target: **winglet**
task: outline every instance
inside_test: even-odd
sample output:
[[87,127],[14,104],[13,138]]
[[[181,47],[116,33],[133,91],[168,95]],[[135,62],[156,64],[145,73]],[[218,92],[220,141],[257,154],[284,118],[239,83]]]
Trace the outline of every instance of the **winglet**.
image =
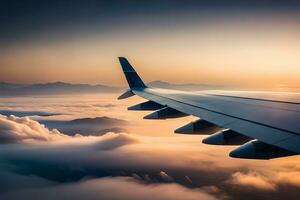
[[126,58],[122,57],[119,57],[119,61],[121,65],[123,71],[127,80],[128,84],[131,89],[136,88],[145,88],[147,87],[131,65]]

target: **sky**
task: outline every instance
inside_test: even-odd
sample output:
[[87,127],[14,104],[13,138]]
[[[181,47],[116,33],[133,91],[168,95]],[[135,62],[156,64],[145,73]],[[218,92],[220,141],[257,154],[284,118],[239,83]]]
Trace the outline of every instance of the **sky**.
[[128,0],[96,1],[15,1],[2,0],[0,4],[0,70],[0,81],[20,83],[35,83],[60,81],[78,83],[125,85],[117,58],[119,56],[127,57],[145,81],[161,80],[174,83],[201,83],[258,88],[288,87],[292,88],[299,87],[300,41],[299,37],[300,30],[299,13],[300,5],[299,1],[273,1],[265,0],[239,1],[235,0],[223,1],[216,0],[212,1],[205,0],[199,1],[169,1],[165,0],[143,1]]

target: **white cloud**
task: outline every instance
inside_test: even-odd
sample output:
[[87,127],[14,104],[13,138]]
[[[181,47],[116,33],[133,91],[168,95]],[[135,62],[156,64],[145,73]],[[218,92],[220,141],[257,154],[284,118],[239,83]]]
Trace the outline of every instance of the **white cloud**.
[[46,141],[54,141],[64,139],[69,137],[65,135],[56,130],[57,129],[51,130],[47,129],[45,126],[27,117],[23,117],[7,116],[0,115],[0,143],[10,143],[23,142]]

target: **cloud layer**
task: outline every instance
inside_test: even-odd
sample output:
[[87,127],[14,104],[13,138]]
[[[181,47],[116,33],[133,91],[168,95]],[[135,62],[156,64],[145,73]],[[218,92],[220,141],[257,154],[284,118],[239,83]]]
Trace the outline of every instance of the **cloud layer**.
[[198,199],[207,200],[215,200],[216,198],[198,189],[189,189],[174,183],[172,184],[156,184],[148,185],[129,177],[110,177],[108,178],[94,179],[75,183],[36,189],[27,190],[16,193],[12,193],[4,194],[0,199],[16,199],[20,198],[31,199],[70,199],[78,200],[83,199],[95,200],[102,199],[119,200],[123,199],[140,200],[140,199],[147,200],[157,199],[162,200],[200,200]]
[[[156,138],[144,136],[140,136],[124,133],[109,133],[102,136],[67,136],[57,131],[50,131],[42,125],[35,121],[28,118],[7,117],[1,116],[1,130],[16,137],[19,144],[0,144],[0,183],[1,187],[0,192],[4,199],[16,199],[23,197],[30,199],[36,197],[50,199],[55,196],[59,199],[71,198],[80,200],[83,196],[89,199],[103,198],[108,199],[123,199],[124,197],[132,199],[146,199],[153,193],[156,199],[250,199],[264,197],[271,199],[279,199],[286,195],[291,199],[297,196],[300,182],[293,178],[298,173],[297,169],[287,172],[290,167],[261,169],[254,165],[247,165],[242,162],[229,162],[224,158],[222,165],[219,161],[223,156],[192,144],[188,150],[177,138]],[[289,190],[288,195],[280,193],[284,190]],[[23,132],[22,138],[18,136],[18,132]],[[110,192],[118,190],[118,193]],[[40,135],[36,136],[37,131]]]
[[[109,133],[97,136],[85,135],[70,136],[56,130],[51,130],[32,118],[24,117],[0,116],[0,198],[13,200],[22,198],[31,199],[64,199],[145,199],[149,198],[154,199],[257,199],[298,199],[300,186],[299,174],[300,170],[299,158],[295,157],[268,161],[255,161],[232,159],[227,156],[231,148],[225,147],[217,147],[200,144],[201,138],[192,136],[181,136],[169,134],[170,129],[178,125],[176,121],[146,122],[132,117],[137,115],[138,118],[144,114],[121,112],[126,107],[117,103],[115,107],[95,109],[94,105],[98,102],[103,105],[112,100],[101,100],[94,98],[84,102],[77,101],[73,106],[65,103],[65,99],[59,104],[56,99],[46,99],[39,104],[32,105],[39,110],[45,109],[54,112],[58,110],[68,114],[64,116],[50,116],[50,118],[56,117],[60,120],[71,120],[60,117],[68,117],[72,119],[85,118],[82,116],[88,116],[92,119],[101,114],[130,121],[128,133]],[[147,131],[151,134],[144,134],[138,130]],[[143,121],[143,127],[136,122]],[[167,128],[167,134],[162,131]]]

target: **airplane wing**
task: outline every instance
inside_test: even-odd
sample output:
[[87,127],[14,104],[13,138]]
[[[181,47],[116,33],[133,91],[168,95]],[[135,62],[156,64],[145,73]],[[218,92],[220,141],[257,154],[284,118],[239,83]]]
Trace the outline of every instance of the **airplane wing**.
[[219,92],[187,92],[154,88],[147,87],[126,58],[120,56],[119,60],[128,83],[130,89],[120,96],[121,99],[136,95],[148,100],[140,104],[129,107],[128,110],[153,110],[154,112],[144,117],[146,119],[160,119],[175,118],[190,115],[198,117],[199,119],[175,130],[175,133],[182,134],[201,134],[210,135],[201,142],[213,145],[241,145],[231,152],[229,155],[236,158],[257,159],[269,159],[287,156],[295,155],[300,153],[300,102],[293,100],[278,100],[270,98],[254,97],[230,95]]

